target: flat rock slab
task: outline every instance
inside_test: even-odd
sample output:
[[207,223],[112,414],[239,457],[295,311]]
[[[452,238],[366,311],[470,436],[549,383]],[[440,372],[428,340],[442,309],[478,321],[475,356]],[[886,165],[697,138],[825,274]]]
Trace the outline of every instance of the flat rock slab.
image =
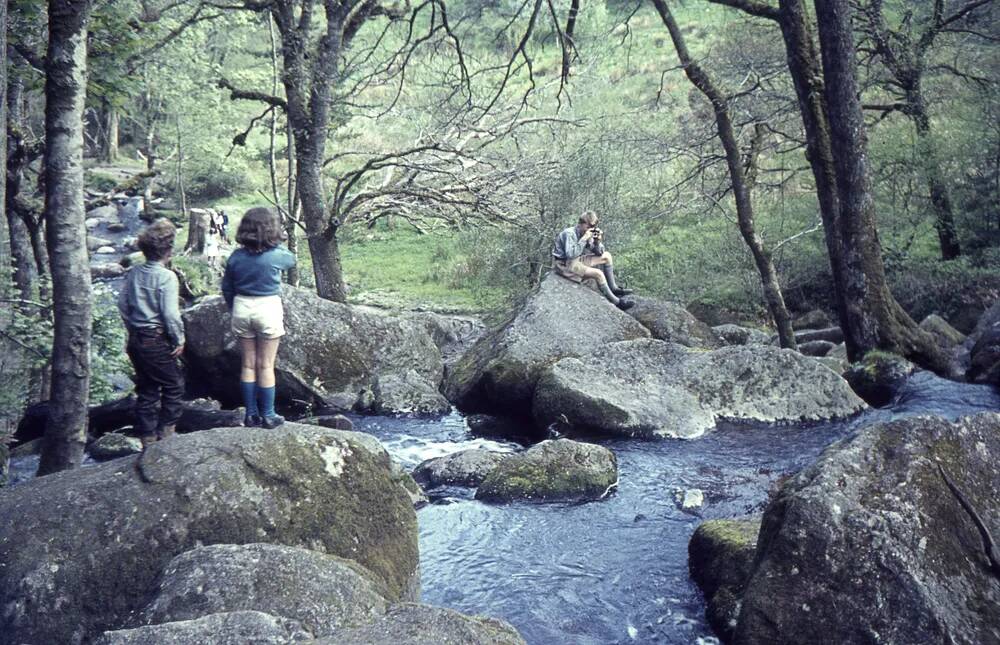
[[370,625],[340,630],[333,636],[317,640],[315,645],[372,645],[376,644],[397,645],[525,645],[525,641],[513,627],[504,621],[492,618],[465,615],[449,609],[409,603],[402,603],[392,607],[386,615]]
[[523,500],[542,502],[557,502],[597,500],[605,497],[618,483],[617,459],[613,452],[601,446],[564,439],[542,441],[523,452],[510,455],[489,472],[476,493],[476,499],[487,502],[502,503]]
[[172,622],[124,630],[107,631],[95,641],[93,645],[187,645],[200,644],[223,645],[289,645],[293,643],[313,642],[313,636],[295,621],[254,611],[238,611],[234,612],[214,614],[191,620]]
[[764,513],[755,566],[746,587],[735,637],[736,643],[971,643],[1000,643],[1000,581],[990,569],[978,527],[939,472],[939,463],[993,535],[1000,535],[1000,414],[985,413],[951,422],[937,417],[916,417],[866,428],[853,438],[830,447],[817,462],[788,481]]
[[621,436],[641,436],[696,437],[713,428],[720,419],[772,422],[812,421],[850,416],[866,407],[842,378],[817,362],[793,351],[758,345],[733,346],[711,351],[699,351],[652,339],[613,343],[586,360],[564,359],[547,368],[538,382],[533,407],[534,420],[541,427],[560,421],[568,430],[595,431]]
[[149,625],[195,619],[205,615],[248,610],[293,619],[316,636],[327,635],[343,627],[371,623],[388,608],[382,583],[354,561],[297,547],[259,543],[240,545],[217,545],[195,548],[176,557],[167,565],[153,599],[140,614],[140,622]]
[[0,493],[0,632],[16,643],[69,643],[92,639],[107,630],[121,627],[153,593],[161,571],[177,555],[200,545],[267,542],[302,547],[351,559],[367,567],[385,586],[389,600],[410,598],[415,588],[418,558],[416,517],[410,499],[392,473],[390,459],[376,439],[368,435],[286,423],[278,433],[252,428],[226,428],[181,436],[152,445],[145,453],[96,466],[48,475]]
[[529,410],[536,381],[545,367],[559,359],[570,356],[585,356],[612,342],[650,336],[648,330],[637,321],[607,302],[603,297],[587,287],[550,273],[506,324],[485,334],[457,361],[448,368],[443,390],[448,399],[464,411],[509,414],[511,410]]

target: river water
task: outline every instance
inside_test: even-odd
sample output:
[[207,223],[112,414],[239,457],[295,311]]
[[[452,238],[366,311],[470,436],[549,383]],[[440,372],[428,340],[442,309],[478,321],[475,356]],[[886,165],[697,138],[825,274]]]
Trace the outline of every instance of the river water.
[[[864,413],[847,421],[800,426],[725,425],[694,440],[601,440],[619,458],[619,488],[605,500],[581,504],[513,504],[493,507],[473,500],[473,489],[451,488],[434,492],[431,504],[419,510],[422,602],[507,619],[533,645],[644,643],[717,643],[704,618],[705,601],[687,573],[687,545],[693,531],[702,519],[736,517],[762,511],[770,492],[782,478],[811,463],[830,444],[872,424],[912,415],[933,414],[952,418],[985,410],[1000,411],[1000,393],[992,387],[953,383],[923,372],[913,376],[892,406]],[[515,451],[518,445],[473,437],[459,414],[436,418],[353,417],[357,429],[377,436],[396,459],[409,469],[423,460],[470,447]],[[12,460],[12,483],[29,479],[37,466],[37,456]],[[681,502],[686,491],[701,491],[703,504],[683,510]]]
[[[847,421],[806,426],[727,425],[694,440],[612,440],[598,441],[616,453],[620,470],[620,486],[608,499],[584,504],[516,504],[494,507],[472,500],[472,489],[445,489],[433,497],[433,503],[419,510],[423,602],[504,618],[517,627],[530,645],[638,643],[717,643],[704,618],[704,600],[687,572],[687,543],[701,519],[733,517],[760,512],[777,480],[811,463],[828,445],[874,423],[919,414],[933,414],[952,418],[984,410],[1000,410],[1000,393],[991,387],[955,383],[918,372],[891,407],[870,411]],[[393,456],[409,468],[427,458],[478,445],[510,450],[516,446],[471,438],[461,416],[453,415],[437,419],[356,418],[357,429],[378,436]],[[701,490],[705,502],[698,508],[683,510],[680,501],[685,491]]]

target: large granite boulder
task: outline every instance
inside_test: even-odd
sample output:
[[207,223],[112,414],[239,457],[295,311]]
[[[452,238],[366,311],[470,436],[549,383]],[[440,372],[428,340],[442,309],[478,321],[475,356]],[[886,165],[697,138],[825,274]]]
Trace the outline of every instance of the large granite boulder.
[[636,304],[626,312],[649,330],[651,337],[661,340],[671,342],[690,347],[707,348],[715,348],[724,344],[710,327],[696,318],[679,304],[641,296],[636,296],[631,298]]
[[314,645],[371,645],[375,644],[398,645],[525,645],[525,641],[513,627],[504,621],[492,618],[465,615],[449,609],[409,603],[401,603],[394,606],[382,617],[372,624],[339,630],[335,635],[317,640]]
[[739,615],[741,595],[752,568],[761,521],[760,515],[748,518],[708,520],[699,525],[692,536],[688,546],[689,566],[692,578],[704,594],[707,603],[706,616],[716,633],[726,642],[730,641]]
[[605,497],[618,482],[617,459],[613,452],[601,446],[564,439],[542,441],[523,452],[510,455],[490,471],[477,490],[475,498],[487,502],[502,503],[520,500],[527,500],[543,502],[596,500]]
[[[764,513],[754,569],[744,591],[735,642],[743,644],[784,643],[905,643],[909,645],[949,643],[1000,643],[1000,588],[996,571],[991,571],[977,522],[959,499],[963,496],[989,533],[1000,534],[1000,414],[985,413],[953,422],[934,417],[919,417],[873,426],[828,449],[817,462],[786,483]],[[939,468],[950,478],[959,492],[952,491]]]
[[[305,401],[320,407],[384,413],[439,413],[449,410],[449,404],[437,390],[444,372],[441,354],[424,322],[365,307],[354,307],[322,299],[306,289],[284,287],[283,299],[287,334],[281,341],[276,366],[279,402]],[[239,403],[238,382],[239,352],[230,330],[230,317],[221,297],[209,297],[183,312],[187,336],[186,351],[189,388],[234,405]]]
[[503,326],[487,333],[448,369],[443,390],[450,401],[465,411],[481,411],[508,414],[513,410],[529,410],[536,381],[546,366],[566,356],[586,356],[613,342],[649,336],[649,332],[637,321],[608,303],[604,298],[587,287],[550,273],[514,315]]
[[446,364],[453,362],[477,340],[483,335],[486,329],[482,321],[476,317],[464,315],[452,315],[426,311],[415,311],[405,314],[408,318],[424,326],[441,352],[442,358]]
[[0,632],[16,643],[67,643],[93,639],[105,630],[119,628],[155,589],[159,574],[176,555],[200,545],[270,543],[298,546],[354,560],[367,568],[384,586],[388,600],[413,597],[418,560],[416,517],[409,498],[392,475],[389,456],[373,436],[288,423],[278,433],[239,428],[211,430],[156,443],[139,456],[35,479],[0,494]]
[[179,621],[122,630],[107,631],[94,641],[94,645],[187,645],[200,644],[223,645],[288,645],[299,642],[312,642],[312,634],[307,631],[296,621],[255,611],[237,611],[209,615],[191,620]]
[[795,318],[792,323],[794,330],[818,329],[828,327],[832,325],[831,318],[823,310],[811,310]]
[[943,318],[936,314],[930,314],[919,324],[920,328],[932,334],[940,347],[948,350],[952,350],[957,346],[961,345],[965,340],[966,336],[956,329]]
[[104,435],[87,446],[87,451],[94,460],[108,460],[139,453],[143,449],[140,439],[115,432]]
[[866,407],[842,378],[817,362],[794,351],[759,345],[733,346],[707,352],[650,339],[612,343],[586,360],[566,358],[547,368],[539,380],[533,405],[534,418],[540,427],[560,421],[571,430],[604,432],[620,436],[652,436],[695,437],[714,427],[719,419],[783,422],[829,419],[850,416]]
[[166,566],[154,597],[139,615],[139,623],[148,625],[195,619],[205,615],[239,611],[254,611],[295,620],[315,636],[328,635],[342,627],[370,623],[383,614],[388,607],[383,584],[354,561],[298,547],[261,543],[238,545],[218,545],[198,547],[177,556]]

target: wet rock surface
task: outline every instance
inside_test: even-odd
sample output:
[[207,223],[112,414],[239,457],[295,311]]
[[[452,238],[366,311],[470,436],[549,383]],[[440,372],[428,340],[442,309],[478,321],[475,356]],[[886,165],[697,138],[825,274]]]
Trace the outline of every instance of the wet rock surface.
[[304,643],[312,640],[312,635],[295,621],[255,611],[238,611],[210,615],[191,620],[173,622],[122,630],[107,631],[95,641],[95,645],[190,645],[194,644],[231,645],[289,645],[293,643]]
[[847,417],[866,407],[844,380],[827,368],[796,352],[761,345],[728,347],[708,352],[691,350],[682,346],[650,339],[613,343],[589,360],[563,359],[547,369],[538,383],[533,408],[536,423],[542,427],[562,419],[571,431],[597,431],[620,436],[656,436],[695,437],[714,427],[719,419],[783,422]]
[[868,427],[853,438],[832,445],[816,463],[787,482],[763,514],[756,564],[747,583],[735,636],[735,643],[818,642],[857,643],[977,643],[1000,642],[1000,626],[995,609],[1000,605],[1000,584],[987,559],[979,527],[941,475],[944,470],[993,536],[1000,534],[1000,471],[995,467],[1000,456],[1000,414],[984,413],[952,422],[934,417],[919,417]]
[[916,366],[902,357],[882,352],[874,351],[868,353],[863,360],[850,366],[843,376],[858,395],[872,406],[881,407],[891,402],[898,394],[911,374],[916,370]]
[[466,615],[449,609],[408,603],[401,603],[393,607],[381,618],[371,625],[339,630],[334,636],[317,640],[315,645],[371,645],[377,643],[400,645],[525,645],[525,641],[511,625],[498,619]]
[[118,433],[107,433],[88,446],[87,451],[95,460],[103,460],[112,459],[138,453],[142,451],[142,445],[139,439]]
[[475,487],[482,483],[489,473],[511,455],[477,448],[462,451],[423,461],[413,470],[413,477],[416,482],[426,489],[440,486],[453,485]]

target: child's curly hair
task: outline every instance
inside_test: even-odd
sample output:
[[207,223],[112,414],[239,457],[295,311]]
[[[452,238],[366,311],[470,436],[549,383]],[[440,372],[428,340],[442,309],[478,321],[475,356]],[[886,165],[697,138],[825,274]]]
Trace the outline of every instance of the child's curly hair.
[[150,224],[138,234],[137,245],[148,261],[159,261],[169,256],[173,248],[176,232],[175,226],[166,218],[159,218]]
[[284,239],[284,232],[281,227],[277,214],[272,209],[265,207],[253,207],[244,214],[236,233],[236,241],[250,252],[259,253],[277,247]]

